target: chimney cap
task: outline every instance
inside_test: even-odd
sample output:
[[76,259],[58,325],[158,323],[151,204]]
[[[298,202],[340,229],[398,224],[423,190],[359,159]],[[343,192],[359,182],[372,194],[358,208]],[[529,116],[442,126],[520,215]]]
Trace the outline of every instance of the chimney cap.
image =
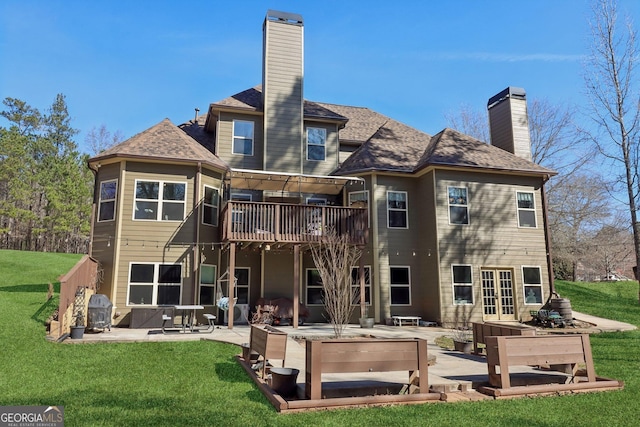
[[505,89],[499,93],[495,95],[489,99],[487,105],[487,109],[491,108],[502,101],[508,98],[513,97],[522,99],[526,99],[526,93],[523,88],[515,87],[510,86]]
[[298,14],[273,10],[268,10],[266,16],[265,20],[270,21],[278,21],[290,24],[301,25],[303,24],[303,20],[302,16]]

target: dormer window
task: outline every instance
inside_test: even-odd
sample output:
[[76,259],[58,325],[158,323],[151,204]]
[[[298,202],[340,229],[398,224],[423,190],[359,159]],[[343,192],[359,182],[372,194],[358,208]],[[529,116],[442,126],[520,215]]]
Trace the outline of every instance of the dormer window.
[[241,120],[233,120],[233,136],[232,153],[249,156],[253,156],[254,146],[254,122]]
[[309,127],[306,134],[307,138],[307,160],[320,161],[324,161],[326,157],[326,149],[325,151],[326,143],[326,129],[322,128],[317,128]]

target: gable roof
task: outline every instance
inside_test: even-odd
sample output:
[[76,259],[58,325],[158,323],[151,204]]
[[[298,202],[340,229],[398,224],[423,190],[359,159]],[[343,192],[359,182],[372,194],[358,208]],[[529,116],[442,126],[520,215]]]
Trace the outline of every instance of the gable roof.
[[166,118],[148,129],[97,155],[89,160],[90,164],[109,159],[119,157],[176,161],[201,162],[222,170],[228,170],[229,166],[214,154],[183,131]]

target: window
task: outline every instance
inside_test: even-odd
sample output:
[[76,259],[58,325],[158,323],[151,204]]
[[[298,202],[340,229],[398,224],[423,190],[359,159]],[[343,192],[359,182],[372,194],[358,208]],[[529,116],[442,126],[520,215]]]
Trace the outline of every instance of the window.
[[[358,191],[356,192],[350,192],[348,195],[348,206],[356,208],[368,208],[369,200],[369,191]],[[368,226],[370,225],[369,221],[370,221],[369,215],[367,215],[368,224],[366,225]]]
[[254,147],[253,143],[254,137],[254,121],[233,120],[233,132],[232,153],[250,156],[253,156],[253,151]]
[[307,160],[324,161],[326,156],[325,148],[326,136],[326,129],[309,127],[306,132],[307,136]]
[[178,264],[144,263],[131,263],[130,266],[127,305],[173,305],[180,304],[180,298],[182,286],[182,266]]
[[[360,292],[359,271],[359,267],[352,267],[351,273],[352,283],[352,294],[354,297],[352,304],[355,305],[360,305]],[[370,266],[364,266],[365,296],[365,303],[370,306],[371,303],[371,270]]]
[[216,292],[216,266],[214,265],[201,264],[200,273],[200,282],[199,305],[214,305],[217,303]]
[[219,194],[218,189],[205,185],[204,188],[203,213],[202,222],[208,225],[217,226],[218,222],[218,206]]
[[408,228],[407,211],[407,192],[387,191],[387,205],[388,227],[391,228]]
[[242,267],[236,267],[235,270],[236,285],[235,286],[235,295],[237,298],[237,304],[249,304],[249,283],[250,269]]
[[234,201],[252,201],[252,194],[247,193],[243,193],[235,192],[231,194],[231,200]]
[[180,183],[157,181],[136,181],[136,187],[134,207],[134,219],[139,220],[148,220],[181,221],[185,218],[186,183]]
[[115,209],[117,189],[117,180],[112,180],[101,182],[100,189],[100,196],[99,204],[98,221],[110,221],[115,219]]
[[543,303],[542,286],[541,271],[540,267],[522,267],[523,272],[524,292],[525,304],[534,304],[538,305]]
[[529,227],[536,228],[536,220],[535,203],[534,196],[533,192],[517,192],[517,201],[518,219],[518,223],[519,227]]
[[390,267],[390,281],[391,303],[393,305],[411,305],[410,279],[410,271],[409,267]]
[[307,198],[306,199],[306,204],[309,205],[323,205],[321,206],[327,205],[327,199],[323,198],[309,197]]
[[452,265],[453,289],[454,304],[460,305],[469,304],[473,304],[473,293],[472,270],[471,265]]
[[324,294],[322,282],[318,269],[306,269],[306,290],[307,294],[306,297],[307,305],[324,305]]
[[463,224],[461,225],[469,224],[468,209],[468,204],[467,189],[463,187],[448,187],[449,220],[449,224]]

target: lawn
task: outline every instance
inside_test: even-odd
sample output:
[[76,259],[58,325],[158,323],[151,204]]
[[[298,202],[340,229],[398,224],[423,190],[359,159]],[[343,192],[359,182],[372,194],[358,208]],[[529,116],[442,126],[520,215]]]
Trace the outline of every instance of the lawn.
[[[637,402],[640,395],[640,331],[591,336],[597,374],[626,381],[623,391],[552,397],[465,403],[445,403],[310,412],[284,415],[276,413],[232,357],[239,351],[235,346],[212,342],[101,344],[72,344],[48,342],[45,338],[44,321],[55,308],[56,301],[46,302],[48,282],[54,282],[81,257],[74,255],[0,251],[0,405],[64,405],[66,426],[296,426],[303,425],[326,426],[591,426],[636,426],[640,417],[640,407]],[[634,282],[589,284],[558,282],[557,287],[562,296],[570,299],[575,310],[640,325],[640,307],[637,302],[638,284]]]

